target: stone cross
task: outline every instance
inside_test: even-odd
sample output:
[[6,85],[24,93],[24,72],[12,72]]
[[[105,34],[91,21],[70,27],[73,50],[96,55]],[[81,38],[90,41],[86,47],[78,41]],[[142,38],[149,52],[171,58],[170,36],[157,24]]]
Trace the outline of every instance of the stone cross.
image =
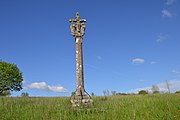
[[84,19],[80,19],[79,13],[77,11],[76,16],[76,18],[74,19],[70,19],[69,22],[71,22],[70,28],[71,30],[72,36],[75,37],[76,47],[76,90],[75,94],[71,100],[72,105],[75,106],[75,107],[80,105],[81,104],[86,104],[88,105],[92,103],[91,97],[89,95],[85,90],[84,85],[84,79],[83,64],[83,60],[82,43],[83,37],[85,33],[85,28],[86,28],[85,24],[86,20]]

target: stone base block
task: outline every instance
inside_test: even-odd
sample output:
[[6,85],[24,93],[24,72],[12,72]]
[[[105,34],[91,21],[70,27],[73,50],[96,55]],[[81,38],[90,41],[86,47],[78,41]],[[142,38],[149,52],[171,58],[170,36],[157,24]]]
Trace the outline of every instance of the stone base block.
[[92,100],[90,96],[85,95],[81,96],[76,96],[75,94],[75,96],[71,98],[72,107],[80,107],[78,106],[87,107],[91,107],[92,105],[93,100]]

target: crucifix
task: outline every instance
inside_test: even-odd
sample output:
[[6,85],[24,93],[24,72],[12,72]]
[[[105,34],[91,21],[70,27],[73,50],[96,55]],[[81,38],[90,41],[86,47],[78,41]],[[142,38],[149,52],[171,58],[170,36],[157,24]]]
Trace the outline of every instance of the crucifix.
[[86,105],[90,105],[92,102],[92,100],[89,94],[85,91],[84,84],[84,79],[83,64],[83,60],[82,43],[83,37],[85,33],[86,26],[85,25],[86,20],[84,19],[80,19],[79,13],[77,11],[76,16],[76,18],[74,19],[70,19],[69,22],[71,22],[70,28],[72,35],[75,39],[76,45],[76,91],[74,96],[72,97],[71,102],[74,107],[79,106],[81,104]]

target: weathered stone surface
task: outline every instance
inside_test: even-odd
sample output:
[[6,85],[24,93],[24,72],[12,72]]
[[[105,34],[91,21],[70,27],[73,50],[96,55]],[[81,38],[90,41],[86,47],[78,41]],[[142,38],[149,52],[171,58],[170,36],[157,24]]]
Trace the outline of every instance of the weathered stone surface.
[[84,80],[83,63],[83,59],[82,42],[85,31],[85,27],[86,28],[84,23],[87,21],[84,19],[80,19],[79,13],[77,11],[76,15],[76,19],[71,19],[69,20],[71,23],[70,27],[71,31],[73,37],[75,37],[76,47],[76,86],[77,84],[76,89],[76,91],[75,96],[72,97],[71,102],[73,107],[75,107],[79,106],[83,104],[90,104],[88,105],[92,104],[92,100],[90,96],[88,95],[90,94],[86,94],[84,87]]

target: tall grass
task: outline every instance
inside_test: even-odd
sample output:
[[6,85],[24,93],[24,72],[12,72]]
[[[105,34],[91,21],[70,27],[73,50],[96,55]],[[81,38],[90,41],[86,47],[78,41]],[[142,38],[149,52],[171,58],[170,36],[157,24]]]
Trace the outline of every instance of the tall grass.
[[70,98],[66,97],[58,97],[46,98],[42,97],[16,98],[0,98],[0,120],[180,120],[180,94],[166,94],[162,95],[143,95],[145,96],[137,95],[112,96],[106,97],[93,97],[93,106],[90,108],[81,108],[75,109],[71,107]]

